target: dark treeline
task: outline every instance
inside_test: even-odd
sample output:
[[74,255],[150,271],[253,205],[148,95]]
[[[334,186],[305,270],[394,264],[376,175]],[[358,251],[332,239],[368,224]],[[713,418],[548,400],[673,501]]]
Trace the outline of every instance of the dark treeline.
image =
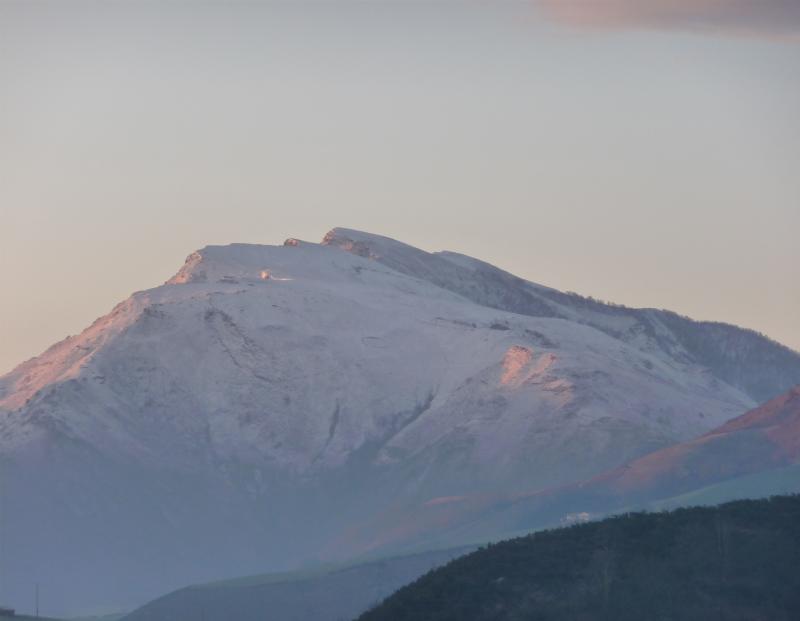
[[763,500],[736,501],[718,507],[681,509],[670,513],[634,513],[582,525],[542,532],[492,545],[431,572],[394,594],[379,606],[361,616],[359,621],[549,621],[553,620],[674,621],[757,620],[784,621],[800,620],[800,496],[784,496]]

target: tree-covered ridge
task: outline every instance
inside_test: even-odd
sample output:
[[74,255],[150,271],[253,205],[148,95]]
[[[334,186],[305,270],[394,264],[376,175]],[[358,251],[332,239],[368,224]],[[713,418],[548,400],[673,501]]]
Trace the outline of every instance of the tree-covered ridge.
[[689,508],[667,513],[632,513],[596,522],[542,532],[488,546],[425,575],[360,617],[358,621],[541,621],[562,620],[579,621],[610,620],[709,621],[797,620],[800,616],[800,495],[733,502],[710,508]]

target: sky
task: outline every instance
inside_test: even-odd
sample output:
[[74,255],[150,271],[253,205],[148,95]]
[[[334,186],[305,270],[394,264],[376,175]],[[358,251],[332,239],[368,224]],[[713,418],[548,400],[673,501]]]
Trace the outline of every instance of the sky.
[[318,242],[329,228],[344,226],[386,235],[429,250],[449,249],[481,258],[535,282],[632,306],[667,308],[700,319],[727,321],[760,331],[800,350],[800,4],[792,0],[652,0],[536,0],[513,2],[339,2],[46,2],[2,0],[0,15],[0,374],[86,326],[134,291],[159,285],[177,271],[189,253],[206,245],[239,242],[278,244],[290,236]]

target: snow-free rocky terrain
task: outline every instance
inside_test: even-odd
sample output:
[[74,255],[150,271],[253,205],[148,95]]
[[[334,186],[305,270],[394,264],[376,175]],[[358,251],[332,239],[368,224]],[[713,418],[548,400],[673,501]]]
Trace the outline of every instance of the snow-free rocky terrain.
[[165,285],[133,295],[80,334],[66,339],[0,379],[0,445],[2,501],[0,600],[26,603],[36,581],[48,595],[52,612],[82,611],[88,605],[129,606],[186,583],[296,566],[332,554],[346,558],[341,536],[355,523],[398,506],[464,494],[528,491],[585,479],[651,451],[699,435],[800,382],[800,355],[755,333],[724,324],[694,322],[670,312],[613,306],[530,283],[470,257],[449,253],[431,254],[377,235],[336,228],[319,244],[288,240],[283,246],[235,245],[200,249]]

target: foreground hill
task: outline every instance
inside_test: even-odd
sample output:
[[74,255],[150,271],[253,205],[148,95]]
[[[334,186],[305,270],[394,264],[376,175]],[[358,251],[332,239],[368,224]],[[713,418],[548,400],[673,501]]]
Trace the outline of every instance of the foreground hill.
[[800,355],[753,332],[720,324],[698,323],[664,311],[615,307],[527,282],[474,259],[450,253],[432,254],[377,235],[335,228],[320,245],[288,240],[284,246],[233,245],[208,247],[193,254],[165,285],[135,294],[77,336],[65,340],[0,379],[0,473],[3,491],[2,600],[26,602],[32,584],[42,582],[56,611],[79,612],[85,607],[129,608],[171,588],[235,575],[291,569],[321,557],[342,561],[361,551],[346,536],[351,525],[392,514],[397,507],[474,494],[514,494],[581,481],[652,451],[703,434],[800,381]]
[[721,619],[728,621],[791,621],[800,615],[800,574],[795,570],[800,553],[800,496],[754,501],[739,501],[712,508],[681,509],[672,513],[632,514],[502,542],[456,560],[397,592],[376,608],[360,617],[360,621],[496,621],[534,619],[543,621],[675,619],[686,621]]
[[188,587],[158,598],[124,617],[121,621],[171,621],[188,620],[223,621],[340,621],[352,619],[396,590],[430,570],[475,549],[468,547],[371,561],[362,563],[303,572],[264,575]]

